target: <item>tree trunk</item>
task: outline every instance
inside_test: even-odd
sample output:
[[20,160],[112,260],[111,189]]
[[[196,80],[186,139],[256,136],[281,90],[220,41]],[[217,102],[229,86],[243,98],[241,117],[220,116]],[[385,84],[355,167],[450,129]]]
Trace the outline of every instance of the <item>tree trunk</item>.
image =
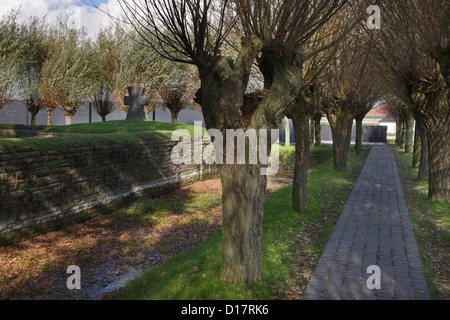
[[401,123],[401,117],[399,116],[396,120],[396,136],[395,141],[396,145],[400,147],[400,139],[402,132],[401,133],[402,128]]
[[65,117],[65,121],[66,125],[72,125],[72,121],[73,115],[69,114],[70,115],[66,114]]
[[406,119],[405,120],[405,153],[410,154],[414,153],[413,152],[413,142],[414,132],[413,134],[414,128],[414,119],[412,115],[407,115]]
[[39,112],[30,112],[31,114],[31,126],[36,126],[36,122],[37,114]]
[[65,117],[66,125],[72,125],[73,120],[73,116],[74,116],[76,112],[76,108],[75,110],[70,110],[65,112]]
[[405,148],[406,134],[406,122],[404,117],[402,117],[401,120],[401,124],[400,141],[400,148],[404,149]]
[[420,163],[421,145],[421,137],[418,123],[416,122],[414,137],[413,152],[412,164],[412,168],[419,168]]
[[310,117],[308,115],[309,123],[309,131],[310,129],[309,136],[309,144],[311,148],[314,144],[315,130],[314,120]]
[[107,120],[106,119],[106,115],[101,115],[102,122],[106,122]]
[[222,279],[229,282],[250,284],[258,282],[261,278],[262,258],[263,213],[264,213],[263,207],[265,198],[266,176],[261,175],[259,165],[236,165],[226,164],[219,166],[221,176],[222,186],[223,222],[222,255]]
[[292,116],[294,127],[296,141],[295,148],[294,176],[293,181],[293,210],[299,212],[306,212],[307,208],[307,179],[309,160],[310,144],[309,137],[310,133],[309,128],[309,117],[305,109],[302,110],[301,106],[294,106],[298,109],[292,111]]
[[419,168],[418,179],[421,180],[428,180],[429,169],[428,162],[428,153],[429,155],[428,148],[428,141],[426,135],[419,131],[421,138],[420,159]]
[[178,123],[178,114],[180,113],[173,111],[171,111],[171,123],[176,124]]
[[428,180],[429,183],[428,200],[446,201],[450,201],[450,131],[448,123],[447,121],[445,124],[439,123],[440,125],[433,128],[428,128],[427,138],[429,147],[428,158],[429,171]]
[[332,133],[333,147],[333,166],[334,170],[341,171],[347,171],[347,162],[349,158],[350,153],[351,131],[352,131],[353,117],[349,110],[349,106],[343,105],[337,108],[333,114],[326,114],[329,121]]
[[450,201],[450,110],[448,98],[449,94],[448,90],[427,93],[425,99],[426,103],[422,115],[422,122],[420,128],[426,137],[428,145],[428,164],[429,168],[428,181],[428,199],[439,201]]
[[362,125],[363,121],[364,117],[362,119],[361,117],[357,117],[356,119],[355,117],[356,123],[356,136],[355,145],[356,153],[359,154],[361,153],[362,149]]
[[[271,53],[264,52],[261,64],[264,68],[263,73],[267,90],[264,95],[246,95],[247,86],[253,63],[262,46],[262,42],[256,37],[242,39],[242,47],[233,64],[230,58],[221,57],[213,61],[208,65],[198,67],[201,84],[200,90],[197,92],[196,99],[201,105],[207,129],[215,128],[223,133],[228,129],[256,130],[278,128],[287,109],[298,96],[301,85],[301,61],[299,55],[292,56],[278,55],[264,58]],[[261,172],[262,164],[229,164],[218,165],[222,184],[223,235],[222,240],[222,256],[221,277],[226,282],[249,284],[258,282],[261,278],[263,209],[267,179]],[[265,72],[273,74],[273,78],[266,76]],[[294,63],[294,57],[299,63]]]
[[290,147],[290,125],[288,117],[284,117],[285,133],[285,147]]
[[314,115],[315,135],[315,146],[320,146],[321,144],[321,121],[322,115],[320,114],[316,114]]
[[47,126],[51,126],[52,124],[52,117],[54,110],[54,108],[46,108],[47,114]]

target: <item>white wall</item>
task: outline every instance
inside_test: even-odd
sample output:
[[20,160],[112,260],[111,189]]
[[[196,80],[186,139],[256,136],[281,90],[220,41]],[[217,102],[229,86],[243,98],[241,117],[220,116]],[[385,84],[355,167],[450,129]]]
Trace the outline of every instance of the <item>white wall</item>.
[[[31,125],[31,115],[26,108],[26,105],[22,102],[15,101],[0,109],[0,124],[16,124]],[[183,124],[193,124],[194,121],[204,121],[203,116],[199,111],[187,109],[180,112],[178,118],[178,123]],[[85,103],[77,109],[77,111],[73,118],[73,124],[82,123],[89,123],[89,105]],[[156,121],[165,122],[171,122],[170,110],[161,107],[155,111]],[[58,108],[54,110],[52,121],[52,125],[58,126],[65,125],[65,119],[64,112]],[[126,113],[122,110],[115,109],[115,111],[106,117],[107,121],[116,120],[124,120],[126,117]],[[47,119],[47,113],[45,109],[39,111],[36,121],[36,125],[46,125]],[[91,114],[91,122],[101,122],[101,118],[92,107]],[[147,116],[150,121],[153,117],[153,113],[152,112]]]
[[394,123],[385,122],[387,123],[381,123],[378,125],[383,126],[387,126],[387,133],[390,134],[395,134],[396,132],[396,125],[395,121]]

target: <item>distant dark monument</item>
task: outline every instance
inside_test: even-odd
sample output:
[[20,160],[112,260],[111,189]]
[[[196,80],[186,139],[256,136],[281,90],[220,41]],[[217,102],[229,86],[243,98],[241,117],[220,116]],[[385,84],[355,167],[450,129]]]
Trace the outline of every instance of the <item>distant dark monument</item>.
[[124,105],[129,105],[129,110],[127,114],[126,120],[138,120],[142,121],[146,120],[146,115],[143,106],[149,105],[149,98],[144,96],[145,92],[144,88],[140,86],[135,86],[131,87],[128,87],[129,96],[124,96]]

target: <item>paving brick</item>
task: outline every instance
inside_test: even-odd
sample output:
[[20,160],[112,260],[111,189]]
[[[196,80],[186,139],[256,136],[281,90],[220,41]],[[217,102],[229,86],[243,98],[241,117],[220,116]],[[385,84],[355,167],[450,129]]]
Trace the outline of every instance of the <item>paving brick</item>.
[[[303,299],[344,300],[363,299],[373,299],[390,300],[394,299],[407,300],[414,299],[423,300],[430,299],[429,293],[412,227],[410,223],[409,215],[398,174],[392,150],[389,146],[374,146],[371,151],[351,194],[321,257],[304,294]],[[376,265],[380,267],[381,277],[381,288],[369,290],[366,280],[372,275],[366,272],[369,265]]]

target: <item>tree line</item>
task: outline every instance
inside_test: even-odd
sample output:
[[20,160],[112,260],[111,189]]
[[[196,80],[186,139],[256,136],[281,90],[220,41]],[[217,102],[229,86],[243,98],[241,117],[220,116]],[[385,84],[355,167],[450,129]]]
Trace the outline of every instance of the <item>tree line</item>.
[[[401,107],[414,116],[417,132],[427,146],[428,153],[420,162],[428,161],[429,199],[449,201],[450,152],[448,140],[450,132],[449,119],[449,3],[435,0],[406,0],[375,3],[375,15],[373,1],[320,0],[316,1],[246,0],[165,0],[145,1],[119,0],[128,22],[149,47],[167,60],[195,66],[198,71],[201,84],[194,98],[202,109],[207,128],[219,129],[224,133],[228,129],[277,129],[285,115],[293,120],[296,138],[295,164],[293,188],[293,209],[304,213],[307,209],[307,177],[311,130],[325,113],[332,127],[334,170],[346,170],[350,147],[351,127],[355,120],[357,125],[357,151],[361,150],[362,119],[378,100],[395,105],[396,110]],[[222,185],[223,230],[222,249],[222,278],[229,282],[254,283],[261,279],[261,261],[263,208],[266,177],[259,175],[261,164],[233,165],[219,165]]]
[[[381,101],[388,105],[400,123],[405,123],[405,140],[411,141],[412,117],[415,121],[417,143],[421,137],[422,152],[417,161],[428,166],[429,199],[448,201],[450,185],[449,66],[449,27],[450,3],[436,0],[405,0],[380,2],[381,21],[380,28],[373,28],[370,23],[373,1],[323,0],[312,1],[258,0],[157,0],[149,1],[119,0],[124,16],[120,19],[129,29],[120,35],[134,37],[138,42],[125,41],[108,48],[109,38],[116,34],[110,30],[103,33],[105,43],[101,51],[106,57],[102,70],[108,71],[106,84],[113,83],[122,90],[131,83],[150,81],[166,77],[170,73],[159,64],[149,72],[149,60],[170,63],[171,68],[193,68],[198,78],[196,94],[190,95],[202,110],[207,129],[220,130],[225,138],[227,129],[260,130],[278,129],[285,116],[293,120],[296,137],[292,205],[295,212],[307,212],[307,176],[311,134],[320,132],[320,120],[324,114],[330,123],[333,139],[333,166],[335,170],[346,170],[350,152],[351,128],[355,120],[357,127],[356,151],[361,152],[362,120],[376,102]],[[260,174],[263,164],[227,164],[223,161],[219,168],[222,185],[223,232],[221,278],[227,282],[254,283],[262,279],[261,265],[264,205],[267,177]],[[141,53],[133,56],[133,70],[125,69],[131,64],[107,60],[125,52]],[[57,54],[54,64],[67,65],[74,54]],[[113,100],[124,95],[125,91],[109,90]],[[84,56],[96,48],[88,46],[78,54]],[[118,75],[127,73],[129,78]]]
[[31,17],[24,23],[19,23],[20,10],[16,10],[11,12],[0,21],[0,109],[13,100],[23,101],[31,115],[31,124],[35,126],[37,113],[44,108],[47,113],[47,124],[51,125],[53,111],[57,108],[63,109],[66,119],[66,124],[71,124],[73,116],[82,103],[90,102],[97,113],[106,121],[106,116],[118,108],[127,112],[128,106],[123,105],[123,99],[129,86],[138,85],[145,87],[150,96],[150,105],[145,107],[146,114],[156,109],[158,101],[172,112],[172,121],[176,123],[179,111],[185,108],[199,108],[193,101],[193,95],[198,87],[198,77],[195,70],[191,67],[173,63],[162,58],[135,39],[137,35],[125,25],[116,24],[100,30],[96,39],[89,38],[86,31],[71,24],[67,16],[61,14],[56,23],[51,24],[44,18]]

